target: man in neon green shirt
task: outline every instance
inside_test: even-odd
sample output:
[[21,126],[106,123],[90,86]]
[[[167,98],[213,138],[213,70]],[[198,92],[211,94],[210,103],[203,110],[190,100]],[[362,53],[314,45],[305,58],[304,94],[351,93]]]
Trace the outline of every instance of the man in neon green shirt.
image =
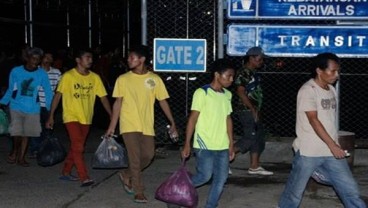
[[235,74],[234,67],[226,60],[220,59],[214,62],[212,71],[213,75],[213,79],[211,83],[196,90],[193,96],[191,111],[186,130],[186,138],[184,147],[181,154],[184,159],[190,156],[192,136],[194,132],[193,143],[193,151],[196,157],[196,167],[197,173],[192,178],[193,185],[197,187],[207,183],[212,177],[212,182],[205,208],[213,208],[217,207],[223,188],[228,176],[228,169],[229,161],[233,160],[235,154],[233,150],[233,127],[232,120],[230,115],[232,111],[231,101],[232,95],[230,91],[225,88],[232,84]]
[[170,131],[177,135],[175,123],[169,106],[166,100],[169,96],[165,86],[161,78],[157,75],[149,71],[147,67],[150,61],[148,47],[143,45],[131,49],[128,58],[128,63],[130,71],[118,77],[113,91],[113,95],[116,99],[113,105],[113,112],[110,124],[106,133],[108,135],[114,134],[119,117],[120,129],[128,154],[129,166],[127,170],[122,171],[119,175],[122,182],[127,193],[134,194],[134,201],[140,203],[146,203],[147,199],[144,194],[144,186],[142,176],[142,170],[148,166],[154,157],[154,105],[156,98],[159,102],[159,104],[169,121],[171,126]]

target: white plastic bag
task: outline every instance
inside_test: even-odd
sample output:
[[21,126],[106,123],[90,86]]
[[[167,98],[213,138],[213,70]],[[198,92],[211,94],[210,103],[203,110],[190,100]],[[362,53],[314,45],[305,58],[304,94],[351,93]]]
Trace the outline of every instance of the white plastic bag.
[[100,144],[95,153],[92,162],[92,167],[94,168],[101,169],[105,169],[124,168],[128,166],[128,162],[127,158],[126,149],[121,146],[121,145],[117,143],[113,137],[104,137],[103,135],[101,144]]

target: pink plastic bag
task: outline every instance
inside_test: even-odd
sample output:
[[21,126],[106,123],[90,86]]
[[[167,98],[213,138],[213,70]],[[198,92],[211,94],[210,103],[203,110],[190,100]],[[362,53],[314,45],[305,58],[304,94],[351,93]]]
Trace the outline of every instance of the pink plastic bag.
[[155,198],[159,200],[167,203],[174,204],[185,207],[197,207],[198,201],[198,194],[195,188],[192,184],[190,177],[190,174],[185,166],[185,159],[180,168],[176,171],[158,187],[155,193]]

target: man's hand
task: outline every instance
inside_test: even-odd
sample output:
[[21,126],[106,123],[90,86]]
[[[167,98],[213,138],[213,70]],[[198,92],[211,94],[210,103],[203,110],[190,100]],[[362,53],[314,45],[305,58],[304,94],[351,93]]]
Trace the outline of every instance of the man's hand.
[[53,129],[54,124],[54,120],[52,116],[51,115],[45,124],[45,128],[48,129]]
[[190,155],[190,153],[191,149],[189,145],[184,145],[184,147],[182,151],[181,152],[181,157],[184,159],[188,158]]
[[330,150],[336,159],[341,159],[345,158],[346,154],[345,152],[339,145],[335,144],[333,145],[331,145]]

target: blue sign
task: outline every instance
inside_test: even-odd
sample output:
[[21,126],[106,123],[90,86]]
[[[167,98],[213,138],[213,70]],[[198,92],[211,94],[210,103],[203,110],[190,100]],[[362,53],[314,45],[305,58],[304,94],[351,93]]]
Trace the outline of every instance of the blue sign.
[[172,39],[154,38],[154,71],[169,72],[206,72],[206,60],[207,56],[206,54],[207,50],[206,41],[205,39]]
[[319,19],[322,17],[328,19],[368,19],[368,0],[228,0],[228,19],[234,19],[273,18],[306,19]]
[[287,56],[298,57],[313,56],[319,53],[326,52],[331,52],[343,57],[368,57],[368,26],[296,26],[274,25],[270,26],[260,25],[240,25],[234,24],[229,26],[228,27],[228,31],[227,54],[231,56],[244,56],[249,48],[255,46],[261,46],[267,55],[274,56]]

